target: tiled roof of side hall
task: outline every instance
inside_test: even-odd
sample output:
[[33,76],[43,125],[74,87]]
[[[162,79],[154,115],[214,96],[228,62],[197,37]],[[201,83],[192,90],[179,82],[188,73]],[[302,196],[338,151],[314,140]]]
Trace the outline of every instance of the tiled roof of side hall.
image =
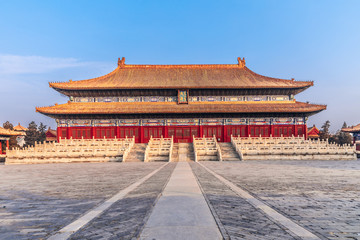
[[53,82],[49,83],[50,87],[59,90],[98,90],[121,89],[179,89],[183,88],[188,89],[209,89],[213,88],[232,89],[279,88],[303,88],[305,89],[313,85],[313,81],[298,81],[268,77],[255,73],[245,66],[245,59],[238,58],[238,64],[190,65],[126,65],[124,57],[121,61],[119,58],[118,66],[115,70],[103,76],[85,80],[62,82]]
[[321,105],[298,102],[294,102],[290,103],[241,103],[237,104],[232,102],[204,104],[205,103],[200,103],[178,104],[173,102],[157,103],[131,103],[111,102],[81,103],[69,102],[65,104],[56,104],[55,106],[43,107],[37,107],[35,111],[48,115],[59,115],[64,114],[68,115],[75,114],[162,114],[211,113],[280,113],[284,112],[289,113],[306,113],[310,114],[319,112],[326,109],[326,105]]
[[340,129],[342,130],[340,131],[347,132],[360,132],[360,124],[358,124],[358,125],[350,127]]
[[27,131],[28,129],[27,128],[20,125],[20,123],[18,123],[18,125],[13,128],[15,131]]
[[25,135],[25,133],[23,132],[14,131],[9,129],[7,129],[0,127],[0,135],[3,136],[16,136]]

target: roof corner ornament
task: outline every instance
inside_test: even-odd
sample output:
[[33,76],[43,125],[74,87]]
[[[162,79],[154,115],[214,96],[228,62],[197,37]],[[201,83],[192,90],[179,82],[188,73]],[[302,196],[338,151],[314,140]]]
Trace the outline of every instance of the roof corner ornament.
[[245,60],[244,56],[242,60],[239,56],[237,59],[238,61],[238,65],[243,68],[244,66],[245,68]]
[[125,57],[122,57],[122,59],[118,58],[118,67],[121,67],[125,65]]

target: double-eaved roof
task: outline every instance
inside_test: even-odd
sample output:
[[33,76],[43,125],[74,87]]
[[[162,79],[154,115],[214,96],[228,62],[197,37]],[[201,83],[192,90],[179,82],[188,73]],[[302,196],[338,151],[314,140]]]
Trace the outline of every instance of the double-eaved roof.
[[[86,80],[52,83],[49,86],[60,92],[70,96],[77,91],[81,92],[88,91],[92,93],[93,91],[104,92],[107,90],[121,90],[126,91],[136,89],[158,89],[160,92],[163,89],[172,89],[176,90],[187,89],[228,89],[290,89],[289,93],[298,93],[313,85],[313,81],[298,81],[274,78],[263,76],[255,73],[245,66],[245,59],[238,58],[238,64],[206,65],[126,65],[123,57],[118,63],[118,67],[112,72],[106,75],[96,78]],[[59,115],[110,114],[126,115],[135,114],[172,114],[233,113],[237,114],[244,113],[300,113],[307,116],[321,111],[326,109],[326,105],[320,105],[298,102],[294,100],[274,102],[270,101],[256,102],[190,102],[187,104],[178,104],[174,102],[136,102],[132,103],[116,102],[70,102],[63,104],[47,107],[40,107],[36,108],[37,111],[50,116],[55,117]]]

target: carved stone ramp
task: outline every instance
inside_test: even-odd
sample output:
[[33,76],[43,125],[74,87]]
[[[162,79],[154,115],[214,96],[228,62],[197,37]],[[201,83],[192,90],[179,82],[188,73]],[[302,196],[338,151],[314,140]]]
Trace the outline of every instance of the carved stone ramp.
[[140,239],[147,240],[157,239],[155,240],[169,239],[178,240],[182,239],[191,240],[199,240],[204,239],[208,240],[217,239],[223,239],[217,225],[191,169],[188,162],[179,162],[176,167],[170,179],[147,222],[140,236]]
[[128,156],[126,160],[126,162],[143,162],[144,160],[144,155],[147,144],[144,144],[136,143],[132,148],[129,155]]
[[194,154],[193,147],[191,143],[178,143],[178,161],[181,162],[185,162],[194,161]]

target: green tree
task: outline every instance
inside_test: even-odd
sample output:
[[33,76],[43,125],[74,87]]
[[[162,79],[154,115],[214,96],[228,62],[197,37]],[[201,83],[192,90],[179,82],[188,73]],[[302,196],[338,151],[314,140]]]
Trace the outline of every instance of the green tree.
[[7,120],[4,124],[3,122],[3,128],[13,130],[13,124],[8,121]]
[[328,120],[322,125],[319,135],[321,140],[322,139],[329,139],[330,137],[330,131],[329,133],[330,125],[330,121]]
[[[352,136],[348,133],[347,132],[343,132],[340,130],[338,134],[338,138],[339,142],[337,142],[341,145],[348,144],[352,144],[352,140],[353,140]],[[346,122],[344,122],[342,128],[347,128],[347,126]]]
[[46,139],[46,128],[48,127],[41,122],[38,128],[38,136],[36,141],[40,142],[44,142]]
[[26,146],[34,146],[36,140],[37,142],[39,137],[38,129],[37,131],[38,127],[37,124],[33,121],[29,123],[28,130],[26,131],[25,142]]

